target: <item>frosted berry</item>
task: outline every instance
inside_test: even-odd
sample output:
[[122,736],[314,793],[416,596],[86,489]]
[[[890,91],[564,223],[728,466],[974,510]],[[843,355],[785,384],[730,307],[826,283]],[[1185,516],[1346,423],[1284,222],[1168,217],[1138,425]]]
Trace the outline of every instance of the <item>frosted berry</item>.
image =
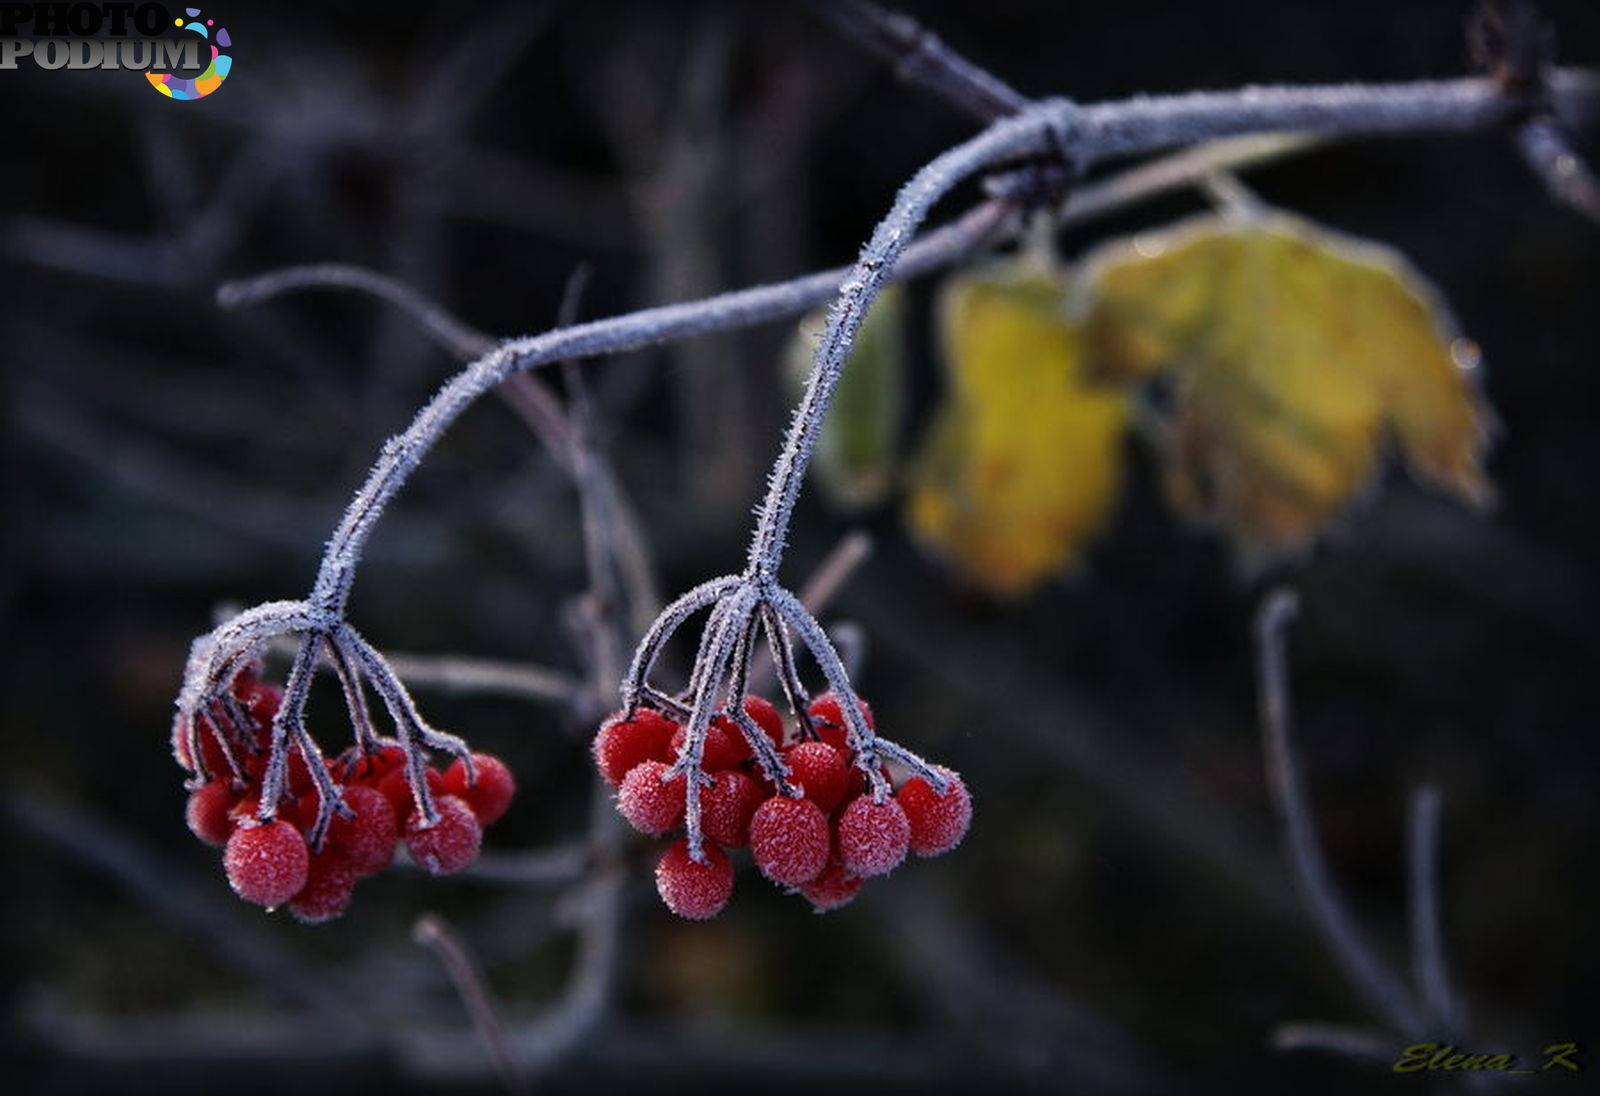
[[376,787],[388,774],[405,766],[405,752],[400,746],[389,745],[381,747],[370,754],[357,747],[340,759],[337,779],[342,783],[350,784],[357,783]]
[[[718,717],[708,726],[703,746],[701,762],[704,771],[715,772],[732,768],[750,758],[752,754],[742,732],[724,717]],[[670,756],[677,758],[686,740],[686,728],[679,727],[670,740]]]
[[799,885],[815,879],[825,867],[830,852],[830,839],[827,818],[818,806],[808,799],[780,795],[768,799],[757,807],[750,822],[750,843],[754,861],[763,875],[775,882],[787,885]]
[[405,827],[405,841],[412,859],[429,874],[439,875],[459,872],[475,861],[481,848],[482,829],[471,809],[462,799],[442,794],[434,802],[440,818],[432,825],[426,825],[420,813],[414,810],[409,814]]
[[606,782],[616,787],[631,769],[645,760],[668,760],[670,742],[678,724],[650,709],[638,709],[631,719],[625,719],[620,711],[603,723],[592,743],[592,752],[598,769]]
[[275,686],[256,680],[244,681],[242,676],[235,681],[234,694],[244,705],[256,725],[256,733],[263,746],[268,738],[267,733],[281,705],[283,691]]
[[335,853],[326,852],[311,858],[306,883],[289,901],[289,910],[302,923],[320,923],[336,918],[347,909],[354,895],[357,876],[348,860]]
[[910,824],[901,805],[892,798],[877,803],[870,795],[862,795],[850,801],[838,815],[838,840],[841,863],[847,871],[864,878],[885,875],[898,866],[905,858],[910,842]]
[[334,816],[326,837],[326,847],[345,858],[356,878],[373,875],[387,868],[392,861],[399,835],[398,817],[387,797],[374,788],[359,784],[345,787],[342,794],[344,803],[355,812],[354,817]]
[[218,779],[207,783],[190,794],[186,809],[186,822],[196,837],[208,844],[220,847],[226,844],[233,827],[233,820],[228,816],[235,800],[235,794],[225,779]]
[[849,785],[849,770],[841,752],[822,740],[798,743],[786,753],[785,759],[790,768],[791,780],[801,787],[806,797],[816,803],[824,813],[830,812],[843,800]]
[[817,878],[799,888],[800,892],[812,905],[815,911],[820,913],[838,909],[853,900],[864,884],[864,879],[847,871],[838,856],[833,856]]
[[941,766],[934,767],[949,782],[946,794],[941,797],[923,777],[911,777],[895,794],[910,823],[910,848],[920,856],[933,856],[948,852],[961,842],[970,826],[972,811],[970,793],[957,773]]
[[669,909],[679,916],[692,919],[704,919],[714,916],[724,908],[731,896],[733,885],[733,868],[724,852],[713,843],[705,843],[703,850],[706,863],[697,863],[690,858],[687,838],[676,841],[665,851],[656,868],[656,881],[658,892]]
[[660,761],[646,761],[634,767],[625,777],[617,791],[618,812],[641,832],[653,836],[663,834],[683,821],[687,782],[681,774],[667,781],[663,779],[670,771],[670,765]]
[[[408,779],[408,768],[403,765],[386,774],[377,784],[377,789],[388,799],[399,818],[408,818],[415,808],[415,798]],[[436,798],[445,793],[443,775],[436,769],[428,765],[424,770],[426,786]]]
[[714,774],[715,783],[702,789],[700,799],[702,832],[723,847],[738,848],[748,844],[750,820],[756,808],[768,795],[752,777],[738,770],[728,770]]
[[764,698],[753,694],[745,697],[742,704],[745,713],[761,728],[776,747],[780,747],[784,744],[785,730],[782,718],[776,708]]
[[476,783],[468,784],[465,763],[458,757],[444,773],[444,792],[462,798],[473,810],[481,825],[487,826],[501,818],[509,807],[515,793],[515,780],[510,770],[501,759],[491,754],[473,753]]
[[[808,706],[807,710],[821,739],[840,751],[848,751],[849,734],[839,700],[830,690],[814,698]],[[876,730],[874,718],[869,703],[858,698],[859,709],[869,730]]]
[[240,824],[228,839],[224,855],[224,867],[231,887],[244,900],[269,907],[278,906],[292,898],[306,883],[310,857],[304,838],[294,826],[282,819],[263,825]]

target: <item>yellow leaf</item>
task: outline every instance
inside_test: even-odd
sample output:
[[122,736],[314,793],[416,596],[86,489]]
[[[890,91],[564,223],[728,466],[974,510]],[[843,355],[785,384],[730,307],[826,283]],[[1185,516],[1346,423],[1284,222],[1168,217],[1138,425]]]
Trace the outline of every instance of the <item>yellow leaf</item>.
[[[820,434],[809,470],[831,502],[840,509],[857,510],[880,504],[893,489],[904,399],[904,291],[899,284],[890,284],[879,294],[861,324]],[[817,339],[825,326],[826,312],[820,309],[803,318],[788,350],[788,372],[797,399],[811,372]]]
[[1075,564],[1105,522],[1121,483],[1120,444],[1128,413],[1128,398],[1119,387],[1090,383],[1084,376],[1082,328],[1065,314],[1068,278],[1030,259],[1018,259],[983,271],[952,276],[942,287],[938,305],[940,338],[950,386],[924,440],[910,482],[906,516],[914,534],[927,548],[980,588],[999,596],[1020,597],[1051,576]]
[[1470,345],[1456,337],[1432,290],[1399,254],[1377,245],[1341,239],[1296,219],[1276,214],[1243,219],[1208,217],[1104,249],[1087,264],[1088,336],[1094,373],[1103,379],[1135,381],[1172,369],[1176,398],[1168,471],[1170,495],[1180,511],[1220,524],[1245,551],[1285,551],[1303,546],[1330,523],[1375,478],[1386,444],[1395,442],[1412,474],[1479,505],[1491,496],[1481,468],[1488,418],[1470,378],[1456,362]]

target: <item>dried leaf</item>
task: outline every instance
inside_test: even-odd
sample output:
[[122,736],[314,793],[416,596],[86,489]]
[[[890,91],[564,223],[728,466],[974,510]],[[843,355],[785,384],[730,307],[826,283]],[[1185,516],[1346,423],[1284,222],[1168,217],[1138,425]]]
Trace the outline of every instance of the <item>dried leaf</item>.
[[[905,400],[904,290],[892,283],[879,294],[856,335],[845,372],[838,384],[812,460],[811,472],[829,500],[841,510],[857,510],[880,504],[893,489],[897,471],[897,449]],[[788,359],[791,383],[797,393],[802,390],[811,370],[816,341],[824,327],[827,312],[819,310],[804,317],[789,348]]]
[[1021,258],[983,271],[952,276],[942,287],[939,303],[940,338],[950,387],[922,444],[910,485],[906,518],[921,543],[977,586],[997,596],[1017,597],[1079,561],[1089,542],[1103,528],[1121,483],[1121,442],[1130,402],[1120,387],[1093,383],[1084,377],[1082,330],[1065,312],[1069,281],[1064,273]]
[[1399,254],[1385,247],[1342,239],[1295,219],[1275,214],[1246,219],[1209,217],[1104,249],[1085,268],[1090,353],[1096,376],[1133,382],[1170,368],[1176,375],[1176,400],[1168,468],[1170,495],[1179,510],[1222,526],[1246,552],[1277,552],[1302,547],[1329,525],[1376,476],[1387,442],[1395,442],[1412,474],[1477,505],[1491,496],[1482,471],[1488,416],[1464,367],[1475,363],[1475,349],[1455,335],[1433,291]]

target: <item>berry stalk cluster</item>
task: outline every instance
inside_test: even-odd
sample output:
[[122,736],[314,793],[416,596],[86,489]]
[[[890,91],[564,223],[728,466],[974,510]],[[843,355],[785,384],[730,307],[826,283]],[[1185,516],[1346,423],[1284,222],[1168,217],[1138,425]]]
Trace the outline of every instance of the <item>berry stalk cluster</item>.
[[[313,924],[340,916],[352,902],[357,881],[388,869],[402,840],[412,860],[433,875],[461,871],[477,859],[484,828],[504,815],[515,794],[515,780],[498,757],[481,753],[458,756],[443,771],[428,764],[419,751],[374,735],[363,737],[337,757],[323,759],[315,748],[274,754],[275,728],[283,708],[284,691],[261,680],[257,662],[246,662],[204,713],[175,723],[172,749],[181,766],[193,774],[186,814],[190,830],[205,843],[223,848],[223,866],[232,889],[243,899],[270,908],[286,905],[297,919]],[[276,759],[282,776],[275,793],[268,778]],[[419,783],[412,785],[415,761],[421,762]]]
[[[711,918],[725,907],[733,890],[733,867],[726,850],[749,847],[755,865],[765,877],[808,900],[819,913],[849,904],[868,878],[889,874],[912,852],[931,857],[953,849],[964,837],[971,820],[971,799],[960,777],[948,768],[932,767],[928,773],[941,787],[897,764],[863,767],[837,697],[830,691],[796,709],[792,734],[769,700],[746,694],[737,708],[717,712],[704,735],[697,769],[682,766],[689,747],[688,728],[652,707],[618,712],[602,724],[593,742],[594,759],[603,778],[616,789],[617,810],[640,832],[659,837],[686,825],[690,833],[667,847],[656,867],[657,890],[669,910],[689,919]],[[690,820],[689,790],[700,785],[697,772],[707,781],[698,800],[698,823]],[[876,727],[869,706],[859,700],[858,713],[869,728]]]

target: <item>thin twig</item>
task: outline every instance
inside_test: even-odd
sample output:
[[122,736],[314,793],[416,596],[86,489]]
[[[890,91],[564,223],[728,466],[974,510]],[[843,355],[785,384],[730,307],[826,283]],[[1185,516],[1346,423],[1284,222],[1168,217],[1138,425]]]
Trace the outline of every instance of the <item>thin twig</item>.
[[514,1095],[530,1092],[527,1076],[509,1048],[505,1030],[477,964],[466,946],[440,916],[430,914],[420,918],[413,928],[413,939],[433,952],[447,972],[469,1014],[471,1020],[493,1060],[506,1090]]
[[[861,530],[853,530],[845,535],[829,552],[800,589],[798,596],[802,605],[814,615],[821,613],[833,600],[844,585],[870,556],[873,548],[871,535]],[[750,669],[752,688],[761,693],[771,681],[774,668],[773,649],[770,645],[755,656]]]
[[1600,180],[1577,153],[1566,134],[1553,118],[1539,118],[1520,126],[1515,133],[1515,143],[1523,158],[1543,181],[1552,197],[1600,225]]
[[525,663],[459,656],[431,656],[415,654],[390,653],[387,658],[396,675],[409,687],[438,689],[449,692],[508,695],[540,701],[572,702],[582,686],[573,676],[562,671]]
[[348,1032],[359,1012],[287,950],[219,884],[209,889],[191,881],[178,867],[165,863],[130,831],[58,797],[8,784],[0,798],[0,808],[9,814],[12,824],[122,887],[160,916],[212,950],[232,967],[253,978],[280,997],[308,1009],[323,1026]]
[[1370,1009],[1397,1030],[1408,1035],[1420,1034],[1423,1027],[1419,1011],[1403,983],[1384,963],[1364,937],[1340,895],[1323,856],[1301,766],[1292,738],[1290,697],[1284,634],[1299,605],[1292,590],[1281,588],[1270,592],[1263,600],[1256,620],[1258,697],[1267,783],[1282,826],[1285,850],[1305,904],[1342,969]]
[[1411,919],[1411,943],[1415,984],[1429,1019],[1448,1037],[1453,1036],[1459,1023],[1458,1001],[1451,985],[1441,929],[1438,865],[1442,802],[1439,790],[1431,785],[1423,785],[1413,790],[1409,806],[1407,834],[1409,900]]
[[1028,104],[1027,98],[984,69],[972,64],[909,16],[863,0],[816,0],[816,5],[835,28],[890,62],[898,78],[929,91],[986,124],[1017,112]]
[[1291,1022],[1278,1025],[1272,1032],[1272,1046],[1279,1050],[1315,1049],[1366,1062],[1377,1062],[1391,1066],[1396,1059],[1397,1048],[1393,1039],[1380,1031],[1366,1028],[1317,1022]]

